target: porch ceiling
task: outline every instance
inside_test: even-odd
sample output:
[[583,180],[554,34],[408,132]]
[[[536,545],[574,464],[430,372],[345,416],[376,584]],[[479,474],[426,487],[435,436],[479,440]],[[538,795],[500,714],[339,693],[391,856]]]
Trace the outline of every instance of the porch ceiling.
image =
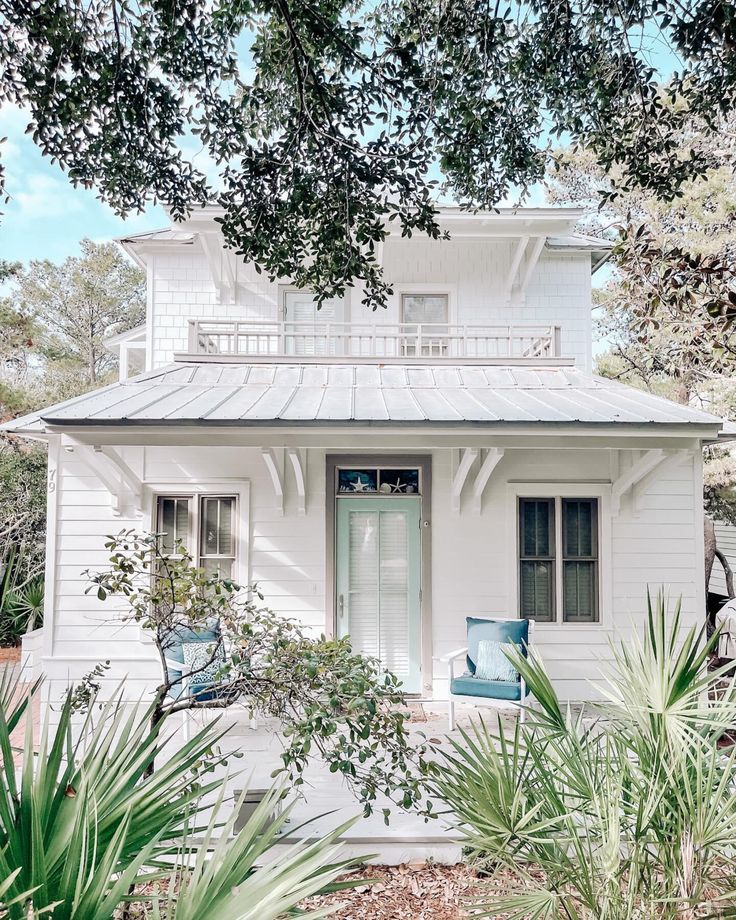
[[436,427],[466,425],[487,427],[542,426],[692,426],[716,433],[723,421],[696,409],[676,404],[615,382],[583,373],[575,367],[425,366],[326,364],[237,364],[208,362],[172,365],[84,395],[0,426],[2,430],[20,433],[42,432],[48,426],[230,426],[283,425],[309,427],[318,425],[367,424]]

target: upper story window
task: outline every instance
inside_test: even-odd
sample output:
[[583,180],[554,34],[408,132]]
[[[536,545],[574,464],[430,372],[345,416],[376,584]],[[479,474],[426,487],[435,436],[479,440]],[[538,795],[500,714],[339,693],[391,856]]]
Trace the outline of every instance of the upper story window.
[[344,321],[344,298],[332,298],[325,300],[318,309],[314,294],[310,291],[291,289],[285,289],[283,293],[283,314],[285,322],[296,323],[340,322]]
[[298,289],[285,289],[282,293],[284,328],[284,349],[286,354],[303,355],[329,355],[334,353],[335,343],[335,335],[339,334],[344,318],[344,300],[340,298],[332,298],[323,302],[319,308],[312,292]]
[[159,496],[157,500],[157,533],[161,533],[161,548],[164,555],[173,555],[178,539],[196,561],[198,566],[210,574],[218,573],[223,578],[234,577],[237,545],[236,522],[237,498],[231,495]]
[[407,356],[445,357],[448,353],[449,298],[447,294],[402,293],[401,297],[402,345],[402,353]]
[[567,497],[520,498],[518,503],[519,561],[519,589],[520,615],[542,622],[591,623],[599,620],[599,502],[597,498],[568,498]]
[[447,324],[449,320],[449,298],[447,294],[433,294],[403,293],[401,300],[402,323],[409,324]]

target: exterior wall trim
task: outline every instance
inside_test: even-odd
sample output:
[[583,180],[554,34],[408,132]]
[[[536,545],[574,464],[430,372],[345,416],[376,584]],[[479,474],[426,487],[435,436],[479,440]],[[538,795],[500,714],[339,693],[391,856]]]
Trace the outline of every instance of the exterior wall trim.
[[56,625],[57,551],[60,475],[61,465],[60,436],[53,436],[49,439],[47,475],[47,507],[44,596],[44,631],[42,653],[45,657],[53,657]]
[[418,467],[421,471],[422,486],[420,495],[421,509],[420,515],[421,527],[421,636],[422,692],[426,698],[432,695],[432,645],[433,641],[432,608],[431,498],[432,492],[432,454],[406,454],[397,452],[393,453],[327,454],[325,460],[325,482],[326,490],[325,503],[326,539],[325,565],[325,629],[330,636],[336,633],[335,587],[336,515],[335,478],[337,468],[347,466],[361,467],[361,465]]

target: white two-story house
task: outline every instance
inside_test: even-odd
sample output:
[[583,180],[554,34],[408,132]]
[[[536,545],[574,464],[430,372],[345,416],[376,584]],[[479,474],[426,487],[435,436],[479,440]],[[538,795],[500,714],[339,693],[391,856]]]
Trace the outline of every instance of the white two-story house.
[[102,660],[110,659],[109,685],[126,678],[135,698],[158,678],[154,650],[135,624],[121,622],[110,603],[85,593],[84,569],[105,567],[104,536],[128,528],[162,531],[184,539],[202,564],[229,571],[244,584],[258,584],[270,607],[320,632],[350,634],[357,649],[378,656],[417,697],[443,699],[449,688],[436,658],[464,643],[466,615],[534,616],[538,649],[564,698],[581,698],[609,655],[608,640],[643,622],[647,587],[663,586],[682,601],[685,624],[701,623],[704,613],[702,446],[718,439],[722,420],[592,375],[591,275],[607,256],[606,245],[573,233],[580,211],[547,208],[475,215],[447,208],[440,217],[450,241],[388,236],[379,257],[393,290],[386,310],[372,313],[362,306],[359,286],[317,310],[311,293],[268,279],[223,247],[214,209],[203,209],[184,224],[123,239],[120,244],[147,272],[147,324],[110,342],[122,357],[120,382],[13,422],[5,429],[49,443],[47,587],[43,663],[51,698]]

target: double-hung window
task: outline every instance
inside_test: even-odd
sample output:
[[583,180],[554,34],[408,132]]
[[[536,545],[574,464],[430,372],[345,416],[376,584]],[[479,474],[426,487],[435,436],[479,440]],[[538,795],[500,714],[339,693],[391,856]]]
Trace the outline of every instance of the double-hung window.
[[218,495],[204,494],[195,496],[177,495],[162,495],[158,497],[156,511],[156,531],[161,535],[161,548],[164,555],[174,555],[179,541],[195,560],[197,565],[209,574],[217,573],[224,578],[235,578],[237,551],[237,497],[232,495]]
[[592,623],[599,620],[599,500],[595,498],[557,497],[522,497],[518,501],[519,565],[519,615],[541,622]]

